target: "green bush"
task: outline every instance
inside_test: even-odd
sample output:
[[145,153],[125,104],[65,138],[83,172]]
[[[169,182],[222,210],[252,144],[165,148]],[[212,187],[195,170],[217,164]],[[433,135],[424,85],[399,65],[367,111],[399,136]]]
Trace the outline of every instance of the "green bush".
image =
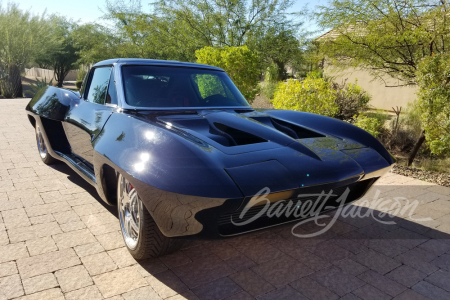
[[354,116],[358,116],[361,112],[365,112],[368,108],[368,103],[370,100],[370,95],[359,86],[358,86],[356,81],[354,84],[350,83],[346,84],[345,82],[341,83],[342,84],[332,82],[332,87],[336,92],[336,102],[339,108],[338,113],[333,117],[343,120],[352,120]]
[[365,116],[376,119],[383,126],[385,125],[389,118],[389,116],[385,111],[378,109],[378,110],[367,112],[364,113]]
[[425,131],[425,137],[432,153],[439,154],[450,153],[450,79],[450,54],[446,52],[443,54],[439,54],[425,58],[419,63],[417,74],[417,80],[419,89],[418,96],[418,107],[421,117],[421,123],[422,127]]
[[264,81],[260,83],[260,91],[261,93],[266,99],[271,100],[273,99],[276,88],[278,84],[277,82],[268,81]]
[[279,74],[278,67],[276,64],[272,63],[266,68],[265,77],[265,82],[277,83],[275,82],[277,82],[278,74]]
[[375,117],[371,117],[360,114],[356,119],[354,125],[368,132],[375,137],[379,137],[382,131],[383,125],[383,124],[379,119]]
[[304,81],[290,80],[284,82],[280,82],[275,91],[273,100],[273,104],[276,109],[283,109],[301,111],[319,114],[332,117],[338,113],[339,109],[338,105],[336,103],[336,93],[331,87],[329,83],[322,78],[317,79],[308,77]]
[[[307,77],[302,81],[291,80],[286,82],[280,83],[275,91],[273,103],[275,108],[282,109],[297,110],[325,115],[348,121],[353,121],[354,117],[367,110],[370,99],[370,95],[355,83],[344,83],[340,84],[332,82],[329,78],[323,77],[322,71],[314,71],[308,73]],[[262,91],[269,88],[263,87]]]
[[83,82],[82,80],[77,80],[75,83],[76,88],[79,90],[80,90]]
[[323,70],[319,69],[317,70],[315,70],[308,72],[306,77],[311,78],[317,79],[324,78]]
[[247,46],[243,46],[239,47],[224,47],[222,48],[206,47],[196,51],[197,62],[199,63],[211,65],[219,67],[225,70],[241,92],[246,99],[251,103],[254,99],[258,91],[258,85],[260,72],[259,69],[259,59],[256,53],[252,52]]

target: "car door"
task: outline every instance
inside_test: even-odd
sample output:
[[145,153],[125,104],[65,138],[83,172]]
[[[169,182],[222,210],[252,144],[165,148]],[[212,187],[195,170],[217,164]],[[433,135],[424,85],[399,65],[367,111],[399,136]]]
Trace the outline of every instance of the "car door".
[[97,138],[108,118],[116,108],[117,101],[114,77],[113,66],[102,66],[94,68],[90,72],[84,90],[82,90],[80,101],[76,104],[71,106],[67,114],[63,123],[65,132],[71,147],[72,154],[77,156],[93,166],[93,156],[94,150],[92,145],[93,141]]

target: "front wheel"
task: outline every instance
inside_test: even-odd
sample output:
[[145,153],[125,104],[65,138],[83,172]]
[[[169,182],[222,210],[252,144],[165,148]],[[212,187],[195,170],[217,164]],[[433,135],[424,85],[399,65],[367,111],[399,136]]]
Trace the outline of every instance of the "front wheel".
[[37,124],[36,123],[35,129],[37,144],[39,154],[43,162],[48,165],[52,164],[56,162],[56,159],[51,156],[48,152],[48,149],[44,139],[42,131],[39,125]]
[[117,188],[118,210],[120,224],[122,233],[126,246],[133,257],[137,260],[144,260],[149,258],[156,257],[173,252],[181,247],[181,241],[164,236],[146,208],[143,204],[135,189],[128,180],[127,180],[119,173]]

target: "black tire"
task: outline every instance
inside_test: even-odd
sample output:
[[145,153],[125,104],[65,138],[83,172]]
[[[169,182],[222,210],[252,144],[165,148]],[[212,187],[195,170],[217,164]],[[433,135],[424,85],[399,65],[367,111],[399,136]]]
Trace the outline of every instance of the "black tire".
[[42,130],[39,126],[40,125],[36,124],[35,129],[36,136],[37,146],[41,160],[45,163],[43,164],[49,165],[53,164],[57,162],[57,160],[50,155],[48,151],[48,148],[45,141],[43,137]]
[[[137,260],[144,260],[160,256],[171,253],[182,247],[182,241],[164,236],[158,227],[156,223],[140,199],[135,190],[123,176],[119,174],[117,184],[118,214],[123,238],[126,246],[133,257]],[[132,216],[139,215],[137,228],[139,228],[137,237],[132,235],[137,231],[128,232],[132,229],[125,220],[128,217],[135,221],[138,219]],[[127,214],[127,209],[122,207],[128,205],[128,211],[134,211]],[[133,208],[139,206],[137,211]]]

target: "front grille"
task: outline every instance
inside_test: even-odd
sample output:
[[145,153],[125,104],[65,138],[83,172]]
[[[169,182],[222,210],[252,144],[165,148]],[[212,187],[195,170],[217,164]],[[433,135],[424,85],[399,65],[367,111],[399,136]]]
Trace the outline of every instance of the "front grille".
[[[232,224],[231,220],[241,223],[250,219],[259,213],[265,206],[255,206],[249,209],[245,214],[242,219],[239,217],[245,206],[244,204],[242,207],[235,211],[230,213],[225,213],[220,216],[218,220],[218,227],[220,235],[232,235],[254,230],[301,219],[302,218],[296,218],[293,213],[288,217],[284,214],[278,217],[276,216],[269,218],[266,213],[250,223],[245,225],[239,226]],[[344,182],[342,183],[329,184],[303,188],[297,190],[295,195],[308,194],[316,194],[324,191],[326,195],[331,189],[334,196],[330,196],[322,207],[336,207],[340,204],[337,201],[342,194],[349,188],[349,194],[344,203],[349,203],[362,197],[378,178],[373,178],[349,184]],[[318,200],[317,196],[301,197],[301,203],[308,201],[325,201],[325,199]],[[295,204],[298,203],[299,198],[285,199],[287,200],[292,200]],[[321,203],[315,203],[319,208]],[[326,209],[330,210],[331,208]]]

